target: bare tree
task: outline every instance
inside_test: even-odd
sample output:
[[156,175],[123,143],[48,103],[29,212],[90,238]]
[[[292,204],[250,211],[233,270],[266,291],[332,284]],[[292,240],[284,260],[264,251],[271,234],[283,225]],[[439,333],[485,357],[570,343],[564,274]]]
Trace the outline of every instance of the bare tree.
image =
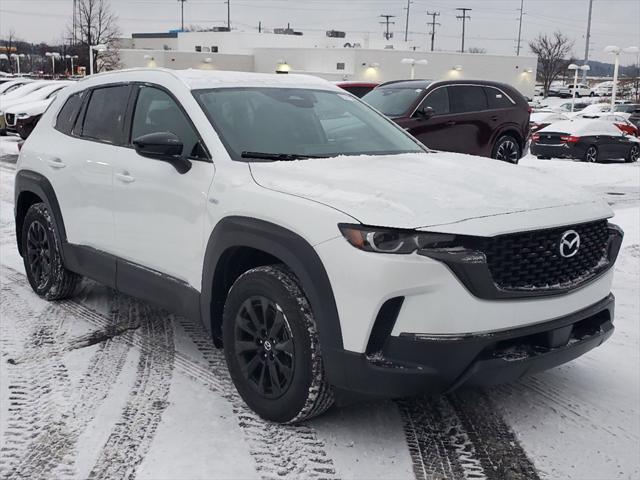
[[482,54],[486,54],[487,52],[488,51],[484,48],[480,47],[471,47],[467,49],[467,53]]
[[7,55],[9,72],[14,74],[14,67],[11,54],[16,52],[14,52],[16,40],[15,30],[10,29],[7,35],[4,40],[4,47],[3,52],[0,53],[4,53]]
[[534,40],[529,43],[530,50],[538,56],[538,74],[543,84],[544,92],[546,98],[551,84],[557,77],[561,73],[566,69],[570,61],[566,59],[573,47],[573,42],[559,31],[550,36],[544,35],[540,35]]
[[121,35],[117,22],[117,16],[112,12],[109,0],[78,0],[78,6],[76,23],[79,45],[83,49],[79,52],[81,63],[88,66],[89,60],[89,45],[103,45],[107,46],[107,51],[101,53],[99,58],[94,55],[94,72],[119,68],[119,57],[117,47],[117,38]]

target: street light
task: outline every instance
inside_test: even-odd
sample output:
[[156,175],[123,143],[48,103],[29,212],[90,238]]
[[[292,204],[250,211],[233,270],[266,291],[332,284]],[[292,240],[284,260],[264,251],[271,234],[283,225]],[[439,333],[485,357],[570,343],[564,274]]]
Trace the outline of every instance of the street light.
[[57,52],[46,52],[45,55],[46,56],[51,58],[52,64],[52,77],[56,76],[55,75],[55,62],[56,58],[60,58],[60,54]]
[[21,73],[20,64],[20,60],[21,58],[25,58],[26,55],[24,54],[20,54],[12,53],[10,56],[10,57],[15,59],[17,64],[17,74],[20,75]]
[[74,72],[74,59],[78,59],[79,58],[78,55],[70,55],[68,54],[64,56],[66,59],[70,59],[71,65],[71,71],[72,77],[75,73]]
[[637,47],[633,46],[622,49],[617,46],[607,46],[604,50],[605,53],[609,53],[615,55],[614,69],[613,82],[611,102],[611,112],[613,112],[615,108],[615,102],[617,90],[617,84],[619,65],[619,59],[620,53],[624,52],[625,53],[636,54],[640,51]]
[[590,69],[589,65],[585,65],[579,66],[575,64],[570,64],[568,67],[569,70],[573,70],[575,71],[573,87],[572,96],[571,109],[571,113],[574,109],[575,98],[577,90],[578,72],[580,70],[587,73]]
[[412,58],[403,58],[401,61],[402,64],[409,64],[411,67],[410,74],[410,78],[413,79],[415,78],[415,65],[427,65],[428,61],[425,59],[416,60]]
[[94,72],[94,59],[93,61],[94,53],[92,52],[103,52],[107,50],[107,46],[103,44],[99,44],[97,45],[91,45],[89,48],[89,56],[90,70],[90,74],[91,76]]

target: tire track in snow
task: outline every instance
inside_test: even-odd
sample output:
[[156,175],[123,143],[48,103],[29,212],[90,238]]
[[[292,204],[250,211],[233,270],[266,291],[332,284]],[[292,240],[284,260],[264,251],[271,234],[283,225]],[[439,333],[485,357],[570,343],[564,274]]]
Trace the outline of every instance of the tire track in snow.
[[[10,389],[9,427],[7,439],[0,455],[0,464],[3,478],[31,479],[42,478],[50,478],[50,464],[58,465],[68,446],[68,442],[65,406],[69,403],[70,393],[70,383],[66,367],[57,349],[66,333],[67,316],[54,305],[48,307],[31,321],[29,314],[34,314],[28,307],[27,301],[11,312],[21,314],[30,331],[24,341],[24,352],[37,351],[43,348],[49,349],[53,355],[19,367],[9,367]],[[16,298],[20,298],[19,285],[14,283],[5,286]],[[70,469],[62,468],[61,472],[71,475]]]
[[476,391],[470,393],[449,395],[440,397],[400,400],[396,402],[399,408],[416,479],[421,480],[433,479],[498,480],[533,480],[538,478],[535,468],[517,441],[515,436],[484,393]]
[[133,319],[141,326],[135,334],[147,348],[141,349],[135,381],[119,421],[114,426],[89,475],[89,479],[131,479],[135,478],[137,468],[144,459],[150,447],[166,406],[174,368],[174,351],[173,328],[171,318],[154,311],[147,305],[116,293],[118,324],[125,319]]
[[201,324],[181,318],[180,323],[208,364],[210,369],[219,380],[222,388],[219,392],[231,405],[249,445],[250,453],[256,462],[256,467],[262,478],[269,479],[328,478],[338,478],[333,462],[325,450],[325,443],[318,437],[314,428],[307,424],[283,425],[265,421],[247,407],[237,392],[228,372],[223,352],[215,347],[209,334]]

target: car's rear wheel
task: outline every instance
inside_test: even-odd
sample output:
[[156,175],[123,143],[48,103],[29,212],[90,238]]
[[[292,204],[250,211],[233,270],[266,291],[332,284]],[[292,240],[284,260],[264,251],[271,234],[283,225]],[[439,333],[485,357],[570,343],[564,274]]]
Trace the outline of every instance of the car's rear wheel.
[[637,162],[640,157],[640,147],[636,145],[635,145],[633,146],[632,146],[626,158],[627,163]]
[[255,268],[241,275],[232,286],[225,305],[223,320],[223,336],[225,355],[231,377],[240,395],[251,409],[267,420],[283,423],[294,423],[321,414],[333,404],[333,393],[325,378],[322,357],[313,313],[295,275],[283,266],[274,265]]
[[596,147],[592,145],[587,148],[587,149],[584,156],[584,161],[590,163],[597,163],[598,161],[598,151]]
[[520,146],[517,140],[513,137],[509,135],[503,135],[497,141],[493,149],[492,158],[499,160],[517,164],[521,155]]
[[42,297],[48,300],[59,300],[73,296],[81,277],[65,268],[62,260],[60,239],[50,213],[44,203],[36,203],[29,208],[24,219],[21,235],[22,252],[24,265],[28,280],[33,290]]
[[595,93],[594,92],[590,92],[589,96],[592,97],[596,96],[595,95]]

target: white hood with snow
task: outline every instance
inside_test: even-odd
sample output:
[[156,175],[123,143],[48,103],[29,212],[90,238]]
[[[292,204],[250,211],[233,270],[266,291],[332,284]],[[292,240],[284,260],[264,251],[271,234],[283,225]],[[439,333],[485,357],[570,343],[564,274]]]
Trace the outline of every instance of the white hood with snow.
[[[255,181],[264,188],[298,196],[330,206],[343,212],[365,225],[401,228],[421,228],[481,235],[578,223],[611,216],[612,212],[606,204],[574,186],[565,184],[532,169],[474,156],[442,152],[385,156],[342,156],[334,158],[260,163],[251,163],[250,168]],[[487,217],[509,216],[508,221],[495,222]],[[472,231],[460,226],[475,219]],[[492,228],[478,228],[482,223],[489,224],[493,221]]]

